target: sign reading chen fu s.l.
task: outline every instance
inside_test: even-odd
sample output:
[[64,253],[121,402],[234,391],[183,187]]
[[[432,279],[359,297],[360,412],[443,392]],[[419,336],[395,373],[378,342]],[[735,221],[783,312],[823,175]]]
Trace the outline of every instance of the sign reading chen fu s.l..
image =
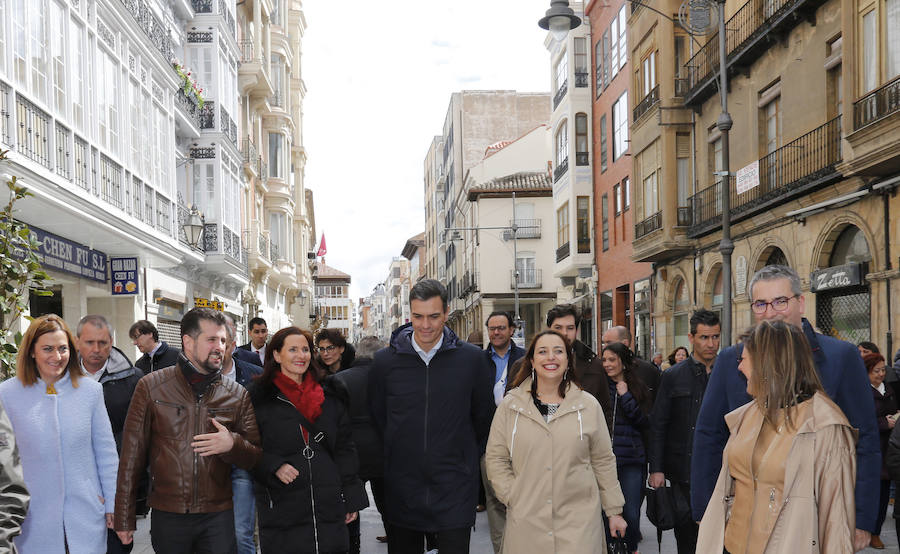
[[107,283],[107,262],[108,258],[106,254],[48,232],[33,226],[29,225],[32,237],[40,244],[36,253],[45,269],[54,270],[71,274],[102,283]]

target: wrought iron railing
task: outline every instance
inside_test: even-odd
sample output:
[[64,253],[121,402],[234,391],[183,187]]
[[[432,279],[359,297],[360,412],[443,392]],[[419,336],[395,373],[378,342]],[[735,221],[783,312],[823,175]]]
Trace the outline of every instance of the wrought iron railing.
[[858,129],[900,110],[900,75],[892,81],[866,95],[854,103],[854,129]]
[[[516,226],[516,231],[515,235],[517,239],[540,238],[541,236],[541,219],[509,219],[509,227]],[[512,230],[504,230],[503,235],[504,240],[513,240],[513,235]]]
[[257,51],[253,38],[250,39],[244,39],[239,42],[239,48],[241,56],[241,63],[262,63],[262,53]]
[[146,0],[121,0],[122,3],[135,19],[150,41],[157,50],[163,57],[167,65],[174,57],[174,43],[166,27],[162,22],[153,12],[146,2]]
[[253,170],[258,172],[258,160],[259,158],[256,146],[249,137],[244,137],[242,141],[241,151],[242,155],[243,163],[251,166]]
[[685,207],[679,206],[677,208],[677,212],[676,227],[688,227],[692,225],[692,211],[690,207]]
[[197,14],[209,14],[213,13],[213,0],[191,0],[192,7],[196,15]]
[[10,87],[6,84],[0,81],[0,142],[9,146],[13,145],[11,125],[11,120],[12,110],[10,98]]
[[[766,23],[782,19],[783,15],[808,0],[749,0],[727,21],[725,26],[728,31],[726,38],[726,56],[729,57],[752,41],[760,39],[767,30],[765,27]],[[688,75],[690,91],[704,83],[719,70],[719,36],[716,32],[710,38],[685,65]]]
[[257,254],[269,261],[273,260],[272,259],[270,251],[270,245],[269,238],[265,235],[260,232],[257,238]]
[[75,184],[86,191],[90,191],[89,173],[88,169],[89,153],[89,148],[86,141],[76,136],[74,139],[74,180]]
[[215,128],[215,101],[206,101],[199,113],[200,128],[204,130]]
[[554,182],[558,181],[568,170],[569,165],[568,161],[568,157],[567,157],[559,163],[554,169]]
[[220,112],[221,132],[227,136],[232,143],[236,146],[238,145],[237,136],[237,125],[223,105],[220,105]]
[[638,239],[652,232],[662,228],[662,212],[656,212],[656,213],[636,224],[635,225],[635,239]]
[[576,166],[589,166],[589,152],[576,152]]
[[567,242],[561,246],[557,248],[556,253],[556,262],[560,262],[566,258],[570,255],[570,244],[571,243]]
[[567,93],[568,82],[566,79],[558,88],[554,96],[553,101],[553,109],[555,110],[558,106]]
[[524,269],[518,270],[514,269],[510,271],[510,289],[516,289],[516,283],[518,280],[518,288],[542,288],[542,269]]
[[234,37],[236,32],[236,25],[234,17],[228,9],[226,2],[220,0],[219,4],[219,8],[220,14],[223,18],[228,28],[231,32],[231,36]]
[[56,148],[56,160],[55,167],[57,174],[68,180],[72,179],[69,161],[71,157],[71,133],[69,129],[57,122],[56,125],[55,144]]
[[195,99],[185,94],[183,88],[179,87],[175,93],[175,105],[181,109],[191,122],[199,128],[200,128],[200,110]]
[[39,163],[47,168],[51,168],[51,161],[49,147],[49,138],[51,130],[51,116],[17,93],[16,98],[16,119],[18,124],[17,141],[17,150],[24,155],[34,161]]
[[115,207],[122,208],[122,170],[121,166],[113,161],[105,155],[101,153],[100,160],[101,198]]
[[[793,194],[807,185],[836,173],[836,165],[842,160],[841,143],[841,117],[837,117],[758,160],[759,184],[739,194],[734,187],[734,177],[730,178],[730,211],[733,216],[739,216],[773,200],[780,199]],[[700,191],[691,197],[693,218],[692,225],[694,229],[717,225],[722,213],[721,181]]]
[[589,87],[590,83],[589,77],[589,73],[585,72],[575,72],[575,88],[584,88]]
[[653,106],[659,102],[659,84],[657,84],[635,107],[633,111],[633,121],[636,121]]
[[279,260],[279,248],[278,244],[274,242],[270,242],[270,250],[271,254],[270,259],[274,262]]

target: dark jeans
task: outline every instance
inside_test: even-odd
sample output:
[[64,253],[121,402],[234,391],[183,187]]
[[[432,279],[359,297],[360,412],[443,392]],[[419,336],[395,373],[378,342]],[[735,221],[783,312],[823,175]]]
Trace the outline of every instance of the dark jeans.
[[[641,538],[640,529],[640,509],[643,499],[646,477],[646,464],[625,464],[617,467],[618,478],[625,500],[625,504],[622,515],[627,524],[625,539],[630,552],[636,551]],[[608,543],[612,538],[609,532],[608,522],[604,516],[604,528]]]
[[433,535],[434,544],[429,544],[429,548],[437,548],[440,554],[468,554],[471,531],[469,527],[458,529],[448,530],[431,533],[389,525],[388,534],[388,554],[423,554],[427,535]]
[[155,552],[170,554],[236,554],[237,550],[235,535],[233,510],[209,513],[185,514],[166,512],[154,509],[151,513],[151,543]]
[[[674,528],[674,532],[677,544],[678,554],[695,554],[699,529],[698,523],[690,521]],[[671,482],[674,493],[681,495],[689,501],[690,497],[690,483]]]
[[124,546],[119,539],[115,531],[111,529],[108,529],[107,546],[107,554],[127,554],[131,552],[134,546],[134,542]]
[[890,492],[891,480],[880,480],[880,498],[878,511],[876,515],[876,521],[873,535],[880,535],[885,518],[890,496]]

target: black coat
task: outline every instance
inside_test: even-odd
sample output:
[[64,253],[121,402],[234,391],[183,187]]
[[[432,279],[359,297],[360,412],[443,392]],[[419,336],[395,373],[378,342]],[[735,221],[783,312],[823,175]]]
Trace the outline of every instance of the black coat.
[[145,354],[135,362],[135,367],[141,370],[145,375],[157,370],[176,365],[180,351],[176,348],[170,346],[164,341],[160,341],[160,346],[154,354],[152,360],[149,354]]
[[394,330],[389,346],[376,353],[369,381],[369,400],[373,421],[383,437],[385,462],[385,520],[400,527],[430,532],[470,527],[474,524],[480,471],[479,462],[489,432],[495,406],[492,393],[493,374],[482,349],[460,340],[449,328],[444,327],[442,345],[427,366],[413,348],[411,323]]
[[690,357],[672,367],[662,374],[650,422],[651,429],[648,453],[649,469],[650,473],[663,472],[670,481],[685,483],[690,482],[691,458],[694,430],[709,376],[704,365]]
[[233,359],[238,360],[255,365],[261,368],[262,366],[262,362],[259,357],[256,353],[241,347],[239,347],[234,349],[232,356]]
[[634,365],[634,374],[638,376],[647,388],[650,394],[650,405],[652,406],[655,400],[661,377],[661,372],[659,368],[651,362],[635,357],[633,361]]
[[875,406],[875,410],[879,432],[880,444],[882,457],[881,480],[888,480],[889,477],[885,458],[891,433],[891,429],[887,421],[886,416],[896,414],[898,410],[898,404],[897,399],[891,387],[885,384],[885,394],[883,395],[872,386],[873,399]]
[[125,421],[133,394],[138,382],[144,375],[139,369],[132,365],[125,354],[116,347],[112,347],[106,369],[104,369],[99,381],[103,388],[104,399],[117,448],[120,451],[123,430]]
[[357,450],[359,461],[359,476],[362,480],[379,479],[383,477],[384,470],[383,453],[383,443],[372,421],[368,401],[368,383],[372,362],[371,358],[357,359],[352,367],[340,371],[334,375],[335,382],[339,383],[344,387],[349,398],[349,410],[352,426],[352,437]]
[[[255,491],[260,534],[260,544],[263,553],[346,552],[350,547],[345,515],[365,508],[368,504],[366,492],[357,475],[358,462],[351,436],[350,419],[343,400],[338,397],[330,379],[324,379],[325,398],[321,414],[314,423],[318,430],[325,434],[324,442],[317,444],[310,438],[313,454],[308,460],[302,453],[305,443],[301,432],[300,413],[274,384],[251,383],[249,390],[259,428],[263,452],[260,461],[251,472],[256,482]],[[292,483],[285,485],[274,474],[283,464],[290,464],[301,473]]]
[[646,403],[640,404],[630,390],[620,397],[617,392],[616,382],[608,378],[608,390],[613,412],[611,433],[612,437],[612,448],[616,458],[617,465],[636,464],[645,465],[647,458],[646,454],[645,433],[649,423]]

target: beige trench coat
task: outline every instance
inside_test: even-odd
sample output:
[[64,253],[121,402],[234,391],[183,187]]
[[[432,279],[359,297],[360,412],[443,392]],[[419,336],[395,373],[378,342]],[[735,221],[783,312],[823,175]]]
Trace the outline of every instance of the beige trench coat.
[[616,463],[602,410],[594,397],[575,386],[570,387],[556,414],[548,424],[539,413],[530,395],[531,378],[504,397],[494,416],[486,452],[486,472],[498,499],[507,506],[507,517],[501,552],[509,554],[545,553],[568,554],[605,554],[606,550],[601,508],[609,515],[621,514],[625,501],[617,479]]
[[[782,502],[774,504],[769,522],[770,534],[765,549],[766,554],[801,554],[816,553],[837,554],[852,553],[855,528],[855,513],[856,451],[857,431],[851,427],[843,412],[821,391],[810,400],[813,404],[805,419],[800,422],[787,459]],[[722,552],[726,525],[733,500],[733,484],[726,453],[718,480],[700,525],[697,552]],[[732,437],[741,432],[758,433],[759,429],[741,429],[748,410],[758,409],[753,401],[724,416]],[[757,509],[771,509],[765,505]]]

